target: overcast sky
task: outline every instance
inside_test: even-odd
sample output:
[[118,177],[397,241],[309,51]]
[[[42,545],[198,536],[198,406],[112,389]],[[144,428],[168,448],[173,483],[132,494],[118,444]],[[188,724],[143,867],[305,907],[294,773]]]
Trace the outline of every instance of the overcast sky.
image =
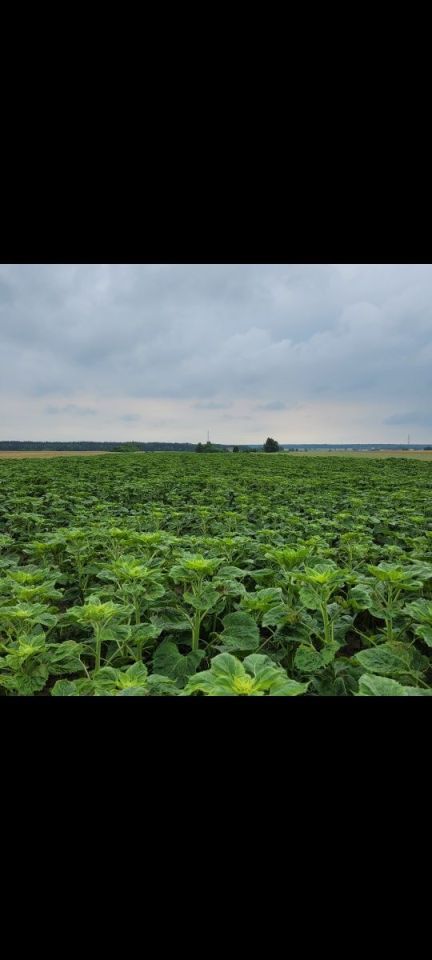
[[210,436],[215,442],[261,443],[269,434],[284,442],[405,442],[410,432],[412,442],[432,442],[432,265],[153,264],[37,265],[4,264],[0,266],[0,439],[43,440],[155,440],[196,442]]

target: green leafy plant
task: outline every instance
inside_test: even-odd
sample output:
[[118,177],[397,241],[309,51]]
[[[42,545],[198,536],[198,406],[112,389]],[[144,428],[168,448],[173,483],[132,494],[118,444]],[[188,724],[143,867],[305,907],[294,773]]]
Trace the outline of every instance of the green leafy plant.
[[432,690],[427,690],[412,686],[404,686],[392,679],[385,677],[365,674],[360,678],[358,696],[419,696],[432,695]]
[[210,669],[196,674],[190,678],[184,691],[184,695],[191,695],[199,692],[209,696],[262,696],[266,695],[275,696],[297,696],[306,692],[308,688],[308,683],[300,683],[289,678],[285,671],[264,655],[254,654],[246,657],[243,663],[231,654],[223,653],[212,659]]
[[101,665],[101,655],[103,642],[108,639],[106,635],[106,628],[116,619],[127,612],[127,608],[121,606],[109,601],[104,603],[96,596],[90,596],[83,606],[71,608],[65,616],[64,620],[73,621],[84,627],[89,627],[93,630],[94,646],[94,667],[97,671]]
[[205,558],[200,554],[185,556],[170,569],[170,577],[176,583],[181,583],[184,589],[183,596],[184,605],[183,610],[184,616],[188,619],[191,625],[192,639],[192,651],[196,652],[199,648],[201,624],[210,611],[216,608],[220,600],[220,595],[210,579],[216,572],[221,563],[220,558]]
[[[73,459],[0,460],[0,696],[129,696],[206,695],[215,685],[232,690],[227,695],[274,695],[286,685],[298,684],[306,696],[428,696],[432,688],[432,510],[430,461],[306,455],[197,457],[188,453],[136,454]],[[232,657],[241,673],[218,672],[218,656]],[[272,676],[271,688],[259,687],[257,675]],[[236,677],[243,693],[228,686]]]

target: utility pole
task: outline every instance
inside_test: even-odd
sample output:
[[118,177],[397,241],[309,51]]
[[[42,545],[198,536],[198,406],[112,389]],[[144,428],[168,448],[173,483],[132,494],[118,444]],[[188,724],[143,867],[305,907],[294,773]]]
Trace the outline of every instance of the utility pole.
[[210,439],[209,430],[207,433],[207,443],[210,443]]
[[410,445],[410,435],[408,435],[408,448]]

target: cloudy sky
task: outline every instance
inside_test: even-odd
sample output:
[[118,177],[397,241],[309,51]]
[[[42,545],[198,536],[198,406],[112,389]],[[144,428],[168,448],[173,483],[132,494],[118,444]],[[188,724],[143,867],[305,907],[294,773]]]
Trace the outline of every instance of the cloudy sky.
[[45,440],[155,440],[195,442],[206,439],[208,429],[214,442],[261,443],[269,434],[284,442],[404,442],[410,432],[412,442],[432,442],[432,265],[377,264],[238,264],[36,265],[4,264],[0,266],[0,439]]

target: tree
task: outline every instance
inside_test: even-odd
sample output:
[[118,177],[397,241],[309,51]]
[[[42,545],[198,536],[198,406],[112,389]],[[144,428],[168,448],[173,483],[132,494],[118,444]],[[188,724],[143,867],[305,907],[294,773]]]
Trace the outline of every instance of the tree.
[[130,443],[124,443],[120,445],[113,447],[112,452],[117,453],[130,453],[141,452],[138,444],[132,442]]
[[225,453],[227,452],[226,448],[218,446],[213,444],[208,441],[206,444],[198,443],[195,449],[195,453]]
[[240,451],[238,446],[234,446],[233,449],[233,453],[239,453]]
[[278,442],[272,438],[268,437],[265,443],[263,448],[264,452],[269,453],[274,453],[279,452],[280,448]]

